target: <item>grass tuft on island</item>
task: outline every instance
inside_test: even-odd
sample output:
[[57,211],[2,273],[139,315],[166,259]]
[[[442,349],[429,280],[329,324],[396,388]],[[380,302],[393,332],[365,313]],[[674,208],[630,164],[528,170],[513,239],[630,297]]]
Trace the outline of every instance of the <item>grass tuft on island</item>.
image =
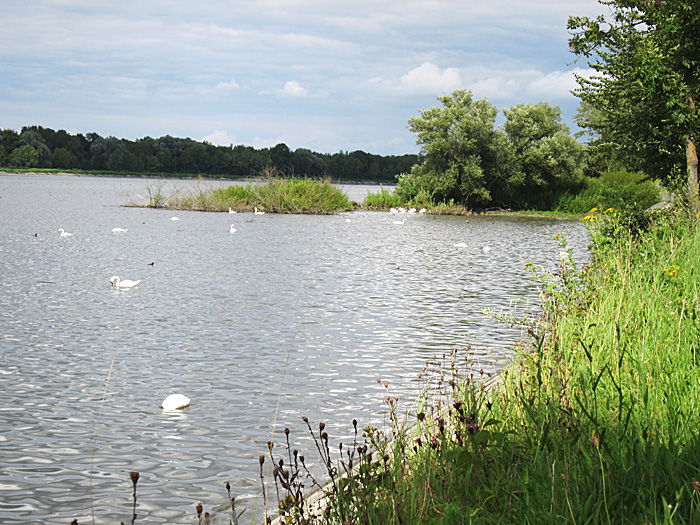
[[309,179],[282,178],[271,174],[264,180],[249,181],[246,185],[236,184],[223,188],[213,188],[208,181],[198,180],[194,188],[185,195],[181,195],[178,189],[168,196],[164,189],[164,183],[149,185],[144,203],[132,202],[128,205],[198,211],[218,211],[253,212],[257,207],[260,211],[276,213],[313,214],[331,214],[351,210],[357,205],[351,202],[343,191],[332,184],[330,180],[320,181]]

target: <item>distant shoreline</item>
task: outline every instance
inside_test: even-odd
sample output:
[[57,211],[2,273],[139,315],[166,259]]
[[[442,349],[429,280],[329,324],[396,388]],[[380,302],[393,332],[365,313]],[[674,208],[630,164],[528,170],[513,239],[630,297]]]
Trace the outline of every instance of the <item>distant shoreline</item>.
[[[220,177],[206,177],[199,175],[189,175],[185,174],[177,175],[163,175],[143,174],[104,172],[82,172],[60,171],[36,171],[28,170],[8,171],[5,169],[0,169],[0,175],[55,176],[84,177],[136,178],[145,179],[180,180],[196,180],[201,179],[207,181],[218,181],[247,182],[251,180],[263,179],[263,177],[234,178]],[[391,183],[375,181],[356,181],[332,180],[332,184],[358,185],[379,186],[393,187],[397,183]]]

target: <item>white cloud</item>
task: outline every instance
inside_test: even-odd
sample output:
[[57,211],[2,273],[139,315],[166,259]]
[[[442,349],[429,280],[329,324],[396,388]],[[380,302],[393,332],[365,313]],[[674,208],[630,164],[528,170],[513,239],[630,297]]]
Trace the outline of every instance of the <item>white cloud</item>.
[[[325,97],[329,94],[324,91],[311,92],[294,79],[293,81],[287,81],[282,89],[275,90],[275,93],[278,98],[320,98]],[[264,92],[269,94],[269,91]]]
[[560,99],[570,97],[572,91],[578,87],[575,77],[576,74],[583,77],[589,77],[596,72],[591,69],[586,69],[577,68],[567,71],[555,71],[541,76],[531,81],[527,87],[527,92],[532,95],[540,96],[546,99]]
[[240,88],[240,86],[236,81],[235,79],[231,79],[230,81],[226,82],[222,82],[218,83],[215,89],[219,90],[223,90],[227,91],[232,90],[236,90]]
[[424,63],[408,72],[397,79],[387,79],[376,77],[369,80],[370,84],[391,92],[414,95],[448,93],[465,86],[464,85],[459,69],[453,67],[441,70],[439,66],[430,62],[424,62]]
[[298,81],[287,81],[283,89],[278,91],[278,96],[301,97],[306,97],[310,96],[309,91],[305,88],[302,87]]
[[226,130],[215,130],[214,132],[202,138],[201,140],[208,142],[214,145],[221,146],[229,146],[237,143],[236,136],[234,135],[229,135]]

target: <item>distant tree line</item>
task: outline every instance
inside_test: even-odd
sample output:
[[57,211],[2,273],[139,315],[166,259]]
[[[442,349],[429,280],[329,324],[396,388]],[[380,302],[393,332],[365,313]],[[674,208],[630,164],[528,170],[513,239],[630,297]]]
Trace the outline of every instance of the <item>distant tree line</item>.
[[168,175],[199,175],[207,177],[245,178],[258,176],[265,168],[272,168],[285,175],[351,181],[395,182],[397,175],[409,171],[417,159],[417,155],[383,156],[359,151],[324,154],[301,148],[292,151],[284,142],[270,148],[257,149],[245,145],[219,146],[186,138],[166,136],[158,138],[146,137],[135,141],[113,137],[103,137],[95,133],[71,134],[63,130],[56,131],[39,126],[25,126],[19,133],[11,129],[0,130],[0,166],[11,168],[49,168]]

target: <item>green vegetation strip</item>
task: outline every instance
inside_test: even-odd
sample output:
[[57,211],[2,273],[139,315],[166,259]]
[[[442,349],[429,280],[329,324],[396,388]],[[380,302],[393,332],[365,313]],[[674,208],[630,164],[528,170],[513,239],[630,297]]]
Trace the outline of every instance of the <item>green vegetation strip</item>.
[[306,179],[294,179],[270,177],[265,182],[250,182],[245,185],[234,185],[224,188],[213,188],[206,182],[200,181],[196,188],[185,196],[180,195],[176,192],[170,195],[166,194],[162,183],[149,186],[145,203],[131,203],[131,205],[144,205],[149,207],[204,211],[224,211],[249,212],[257,209],[263,212],[287,213],[328,214],[352,210],[353,206],[344,192],[332,184],[329,180],[321,181]]

